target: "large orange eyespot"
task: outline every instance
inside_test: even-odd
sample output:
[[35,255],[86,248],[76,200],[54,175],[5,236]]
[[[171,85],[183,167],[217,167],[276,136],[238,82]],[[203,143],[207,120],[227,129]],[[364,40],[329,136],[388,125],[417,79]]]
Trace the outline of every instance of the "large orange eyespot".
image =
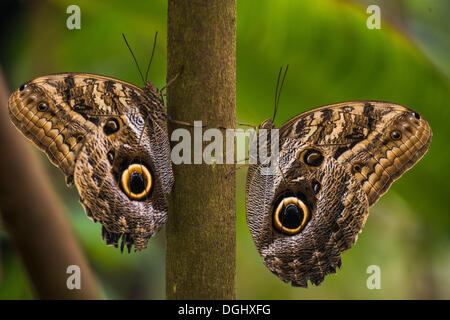
[[286,197],[280,201],[274,213],[273,222],[276,229],[281,232],[288,235],[294,235],[300,232],[305,226],[309,218],[310,214],[309,210],[305,203],[299,199],[295,197]]
[[130,199],[137,200],[141,200],[148,196],[151,190],[152,184],[152,176],[150,172],[147,167],[141,164],[131,164],[128,168],[123,171],[121,179],[121,184],[123,189],[125,193]]

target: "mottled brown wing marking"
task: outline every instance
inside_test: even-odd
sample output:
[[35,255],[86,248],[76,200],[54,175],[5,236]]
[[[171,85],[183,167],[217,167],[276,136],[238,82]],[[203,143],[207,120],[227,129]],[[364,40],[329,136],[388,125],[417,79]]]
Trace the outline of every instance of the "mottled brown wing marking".
[[[80,73],[72,73],[70,74],[58,74],[37,78],[30,81],[43,87],[48,86],[47,90],[51,95],[60,99],[71,107],[78,105],[84,100],[85,105],[92,107],[92,114],[119,114],[127,114],[138,106],[147,106],[150,112],[156,117],[161,116],[165,119],[165,108],[161,103],[160,98],[156,93],[144,91],[140,88],[132,84],[119,80],[97,75]],[[103,101],[102,97],[107,99]]]
[[[368,120],[360,114],[345,112],[349,107],[344,108],[333,110],[327,113],[327,119],[322,121],[323,110],[315,112],[305,113],[303,118],[295,118],[289,121],[294,129],[284,125],[280,128],[280,139],[294,139],[307,136],[310,143],[317,145],[339,145],[354,144],[364,139],[368,132]],[[299,131],[303,135],[298,135]]]
[[[56,103],[52,96],[50,96],[40,87],[34,84],[30,84],[23,92],[11,95],[9,102],[9,109],[11,120],[24,134],[28,138],[47,154],[52,163],[61,168],[65,175],[69,176],[73,175],[74,160],[82,146],[82,142],[76,141],[76,134],[81,134],[86,135],[96,129],[86,121],[80,118],[75,114],[70,114],[70,109],[64,106]],[[41,102],[46,102],[48,105],[48,110],[45,117],[41,117],[42,113],[36,111],[34,107]],[[33,109],[26,108],[26,104],[31,104]],[[54,120],[58,117],[58,121]]]
[[[324,170],[311,171],[305,166],[292,166],[289,170],[284,172],[285,178],[291,181],[302,175],[305,179],[304,183],[291,183],[288,189],[306,194],[312,212],[311,219],[305,229],[299,234],[292,236],[283,235],[272,228],[272,218],[273,200],[277,198],[279,194],[286,191],[280,174],[273,176],[260,176],[258,167],[250,168],[247,185],[247,221],[257,247],[264,259],[265,265],[283,280],[297,286],[306,286],[308,280],[317,285],[322,282],[326,274],[333,273],[341,264],[340,254],[349,248],[356,241],[357,235],[365,221],[368,213],[368,207],[367,200],[357,181],[341,166],[333,158],[329,158],[324,165]],[[313,179],[319,181],[322,187],[317,195],[313,196],[308,182]],[[284,151],[281,161],[281,166],[288,163],[297,150],[292,149]],[[261,199],[250,195],[261,195]]]
[[[246,201],[247,213],[249,208],[254,208],[254,210],[263,210],[269,206],[272,199],[269,198],[274,195],[268,192],[263,192],[263,190],[270,190],[273,188],[270,184],[274,180],[267,176],[263,176],[259,174],[263,165],[255,165],[249,167],[247,176],[246,191],[247,196]],[[263,229],[259,226],[264,225],[271,225],[272,218],[268,215],[261,214],[252,216],[252,220],[248,220],[248,214],[247,217],[247,222],[255,243],[260,246],[264,246],[263,241],[268,238],[264,233],[273,233],[273,228]],[[249,197],[250,194],[255,196]]]
[[[428,148],[431,138],[431,131],[424,119],[416,120],[409,110],[405,108],[403,112],[397,113],[385,114],[386,117],[391,116],[381,125],[377,125],[367,139],[357,144],[341,155],[338,159],[341,163],[347,163],[350,169],[353,164],[358,162],[363,164],[362,172],[354,174],[368,195],[370,205],[376,202],[382,194],[386,192],[391,184],[422,157]],[[405,128],[402,139],[397,141],[392,140],[389,136],[390,132],[396,128]]]
[[[416,126],[419,130],[417,139],[422,143],[414,146],[414,138],[407,144],[394,143],[395,148],[390,146],[389,141],[385,142],[384,149],[392,155],[390,160],[398,162],[393,168],[397,169],[400,173],[386,172],[387,174],[378,175],[384,168],[376,169],[372,164],[356,175],[369,196],[370,203],[373,204],[389,187],[392,182],[411,166],[400,164],[400,159],[413,159],[406,162],[414,164],[418,160],[416,155],[422,155],[428,147],[431,135],[431,131],[423,118],[419,120],[413,118],[411,114],[412,110],[391,103],[379,102],[352,102],[330,106],[339,116],[333,118],[335,125],[335,130],[326,130],[331,134],[326,138],[320,138],[323,131],[329,126],[329,120],[325,121],[323,126],[319,125],[320,114],[323,114],[322,108],[303,114],[309,121],[309,132],[306,139],[315,145],[323,145],[336,146],[333,156],[342,163],[346,162],[350,165],[357,161],[366,162],[369,155],[374,156],[376,162],[380,162],[380,154],[373,154],[372,150],[378,150],[380,142],[380,136],[384,136],[386,131],[395,124],[389,124],[393,117],[403,114],[417,122],[408,128]],[[288,126],[284,125],[280,128],[280,136],[285,139],[294,139],[293,132]],[[295,127],[295,121],[303,122],[302,118],[296,117],[288,121]],[[378,184],[374,181],[378,178],[382,179]],[[371,167],[379,171],[372,172]],[[416,153],[416,147],[421,150]],[[353,161],[348,158],[352,155]]]

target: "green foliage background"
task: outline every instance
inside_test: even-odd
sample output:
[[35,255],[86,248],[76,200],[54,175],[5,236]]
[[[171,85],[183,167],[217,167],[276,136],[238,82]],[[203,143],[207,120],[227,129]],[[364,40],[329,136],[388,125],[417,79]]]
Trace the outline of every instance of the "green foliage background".
[[[373,207],[365,228],[355,246],[343,255],[343,267],[337,274],[328,276],[321,286],[307,289],[295,288],[283,283],[265,268],[255,248],[245,221],[245,169],[237,172],[237,297],[244,299],[335,299],[346,298],[359,299],[450,298],[450,220],[448,200],[450,175],[447,159],[450,134],[448,101],[450,97],[448,19],[450,7],[446,0],[419,0],[403,1],[400,11],[403,23],[397,23],[396,17],[382,1],[370,1],[381,6],[382,30],[369,30],[366,26],[366,1],[355,2],[331,0],[311,1],[280,0],[238,1],[237,42],[237,120],[257,125],[272,115],[276,75],[281,65],[291,64],[276,121],[277,126],[299,113],[314,107],[342,101],[365,99],[392,101],[415,109],[429,121],[434,134],[430,150],[420,162],[391,187],[390,191]],[[41,3],[23,2],[11,20],[8,31],[2,38],[1,61],[12,89],[35,76],[52,73],[71,71],[103,74],[141,85],[137,70],[121,37],[124,31],[143,69],[150,55],[154,32],[158,30],[160,34],[149,78],[159,87],[165,85],[167,1],[72,1],[54,0]],[[75,190],[66,189],[62,174],[41,155],[56,188],[61,195],[80,241],[98,277],[105,297],[119,299],[125,298],[164,299],[165,257],[164,230],[151,240],[148,249],[135,254],[120,254],[119,250],[105,246],[100,237],[101,227],[86,218]],[[2,230],[1,237],[3,271],[0,284],[0,299],[34,298],[28,278],[19,258],[6,233]],[[76,3],[81,9],[81,30],[67,30],[66,25],[66,7]],[[381,269],[381,290],[369,290],[366,286],[368,265],[378,265]]]

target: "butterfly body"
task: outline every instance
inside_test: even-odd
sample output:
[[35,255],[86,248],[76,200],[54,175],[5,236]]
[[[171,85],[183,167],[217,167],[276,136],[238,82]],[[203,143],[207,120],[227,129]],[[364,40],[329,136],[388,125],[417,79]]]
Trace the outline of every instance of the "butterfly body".
[[[250,166],[247,177],[246,199],[247,221],[254,241],[268,268],[285,282],[290,282],[294,285],[306,287],[308,280],[317,285],[321,283],[326,275],[335,272],[336,268],[341,266],[341,253],[351,247],[365,223],[371,206],[387,191],[391,184],[418,161],[427,150],[431,140],[431,130],[427,122],[418,114],[412,110],[396,104],[376,101],[353,101],[320,107],[294,117],[279,128],[279,153],[277,157],[277,169],[270,175],[261,175],[261,168],[268,167],[270,163],[262,163]],[[270,120],[260,127],[271,128]]]
[[21,132],[37,146],[46,153],[52,163],[61,169],[65,175],[68,184],[74,183],[78,190],[81,202],[91,220],[102,222],[103,228],[103,236],[109,244],[117,246],[122,237],[122,247],[127,244],[128,250],[134,243],[136,251],[145,248],[148,240],[166,221],[167,213],[167,202],[166,197],[172,188],[173,180],[164,106],[153,86],[149,83],[143,89],[123,81],[99,75],[80,73],[65,73],[39,77],[28,82],[15,91],[11,96],[9,102],[9,111],[12,121]]

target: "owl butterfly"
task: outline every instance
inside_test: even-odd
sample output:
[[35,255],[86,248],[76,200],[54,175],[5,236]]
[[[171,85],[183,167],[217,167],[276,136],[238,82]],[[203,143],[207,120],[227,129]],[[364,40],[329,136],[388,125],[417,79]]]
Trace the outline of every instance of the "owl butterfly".
[[[336,267],[341,267],[341,253],[349,249],[356,240],[366,221],[370,207],[387,191],[391,184],[410,168],[427,152],[431,139],[431,130],[425,119],[413,110],[393,103],[373,101],[352,101],[320,107],[296,116],[279,127],[279,153],[277,158],[278,168],[272,175],[261,175],[261,168],[268,167],[268,162],[250,166],[247,176],[246,191],[246,207],[247,221],[252,237],[265,265],[284,282],[291,282],[293,286],[307,287],[309,279],[313,285],[319,285],[327,274],[336,273]],[[273,121],[268,119],[259,128],[274,129]]]
[[9,112],[11,120],[20,131],[38,147],[46,153],[52,163],[63,171],[68,185],[75,184],[80,196],[80,200],[88,216],[95,222],[99,221],[102,225],[102,235],[107,244],[117,246],[121,237],[121,251],[126,244],[129,252],[133,244],[136,250],[145,249],[148,239],[166,222],[168,206],[166,198],[172,187],[174,180],[171,165],[169,144],[166,121],[167,117],[161,93],[148,81],[143,89],[129,83],[104,76],[82,73],[63,73],[38,77],[24,84],[13,92],[9,100]]

